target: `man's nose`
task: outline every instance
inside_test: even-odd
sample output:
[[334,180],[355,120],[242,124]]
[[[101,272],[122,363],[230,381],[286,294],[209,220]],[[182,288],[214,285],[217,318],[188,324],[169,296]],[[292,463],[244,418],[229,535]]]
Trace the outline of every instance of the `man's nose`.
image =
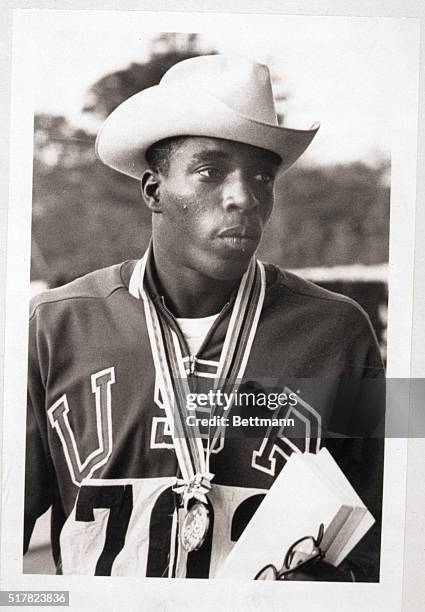
[[232,209],[249,210],[256,208],[259,203],[248,178],[242,175],[242,173],[233,173],[228,176],[223,189],[223,206],[226,211],[231,211]]

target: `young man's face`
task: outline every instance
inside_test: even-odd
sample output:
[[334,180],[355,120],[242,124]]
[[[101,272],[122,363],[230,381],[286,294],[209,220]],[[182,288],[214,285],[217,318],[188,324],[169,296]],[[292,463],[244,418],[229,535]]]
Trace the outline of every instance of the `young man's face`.
[[250,260],[259,243],[264,227],[272,211],[274,195],[274,181],[279,163],[279,157],[268,151],[242,143],[214,138],[198,137],[187,137],[171,155],[168,172],[158,174],[157,201],[158,214],[153,217],[154,246],[178,265],[193,269],[210,278],[229,280],[240,278],[246,270]]

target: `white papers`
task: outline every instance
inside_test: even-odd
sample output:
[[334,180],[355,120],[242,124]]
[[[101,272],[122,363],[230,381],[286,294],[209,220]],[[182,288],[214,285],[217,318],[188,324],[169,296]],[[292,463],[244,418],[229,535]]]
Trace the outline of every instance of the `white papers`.
[[307,536],[317,536],[320,524],[324,523],[325,531],[321,547],[325,554],[325,560],[336,567],[360,540],[375,521],[326,448],[317,454],[305,454],[293,453],[218,573],[216,578],[230,578],[253,579],[257,572],[264,566],[271,563],[279,570],[282,566],[286,551],[298,539]]

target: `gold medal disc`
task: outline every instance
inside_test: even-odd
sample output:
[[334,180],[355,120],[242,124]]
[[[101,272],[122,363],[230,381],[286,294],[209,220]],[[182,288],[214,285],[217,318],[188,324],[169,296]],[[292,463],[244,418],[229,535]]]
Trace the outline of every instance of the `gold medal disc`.
[[181,542],[184,548],[188,553],[199,549],[202,545],[208,532],[210,521],[208,508],[204,503],[196,502],[190,509],[184,518],[181,530]]

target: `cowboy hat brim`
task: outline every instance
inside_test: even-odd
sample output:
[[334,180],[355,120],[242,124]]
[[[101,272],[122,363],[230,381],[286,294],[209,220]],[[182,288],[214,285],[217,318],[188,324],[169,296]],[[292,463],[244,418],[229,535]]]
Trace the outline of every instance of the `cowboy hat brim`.
[[113,111],[102,126],[97,137],[95,147],[96,153],[100,160],[108,166],[131,177],[140,180],[148,166],[145,157],[146,150],[156,142],[169,137],[186,136],[200,136],[226,139],[251,145],[272,151],[283,159],[278,171],[279,175],[291,166],[307,148],[319,128],[318,123],[308,130],[291,129],[251,119],[230,108],[219,99],[204,91],[198,91],[192,87],[184,88],[177,86],[163,84],[141,91],[125,101]]

